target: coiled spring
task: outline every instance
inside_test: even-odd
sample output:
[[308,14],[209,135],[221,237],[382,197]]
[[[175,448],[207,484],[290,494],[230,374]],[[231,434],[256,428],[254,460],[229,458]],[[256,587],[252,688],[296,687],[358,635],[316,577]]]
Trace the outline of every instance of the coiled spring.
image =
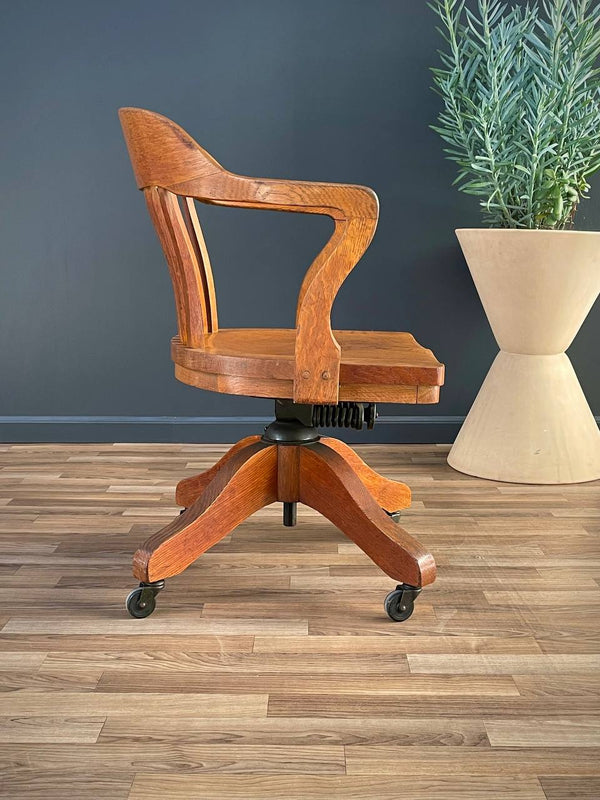
[[366,425],[367,429],[373,429],[377,415],[375,403],[341,402],[335,405],[313,405],[312,424],[316,427],[342,427],[360,430]]

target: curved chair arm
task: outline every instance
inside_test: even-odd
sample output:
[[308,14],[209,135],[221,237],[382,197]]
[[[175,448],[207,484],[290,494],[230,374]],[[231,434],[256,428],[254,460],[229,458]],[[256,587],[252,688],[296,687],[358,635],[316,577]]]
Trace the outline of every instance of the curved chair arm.
[[310,266],[302,284],[297,305],[296,322],[294,401],[301,403],[336,403],[338,399],[340,360],[340,347],[332,332],[330,319],[333,302],[344,280],[358,262],[372,240],[378,221],[378,198],[370,188],[353,185],[250,178],[223,171],[168,187],[171,191],[191,196],[210,204],[328,215],[335,221],[334,233]]
[[333,218],[336,226],[331,237],[312,263],[302,283],[297,306],[295,356],[294,401],[301,403],[337,403],[339,390],[340,347],[332,332],[330,319],[333,302],[344,280],[358,262],[372,240],[378,222],[378,198],[370,188],[353,185],[250,178],[234,174],[221,168],[216,172],[166,187],[171,191],[196,198],[209,204],[295,212],[324,214]]
[[246,177],[227,171],[182,128],[164,116],[143,109],[125,108],[119,112],[139,189],[159,186],[175,194],[196,198],[200,201],[217,205],[330,215],[335,224],[333,235],[308,269],[299,294],[296,322],[294,401],[309,403],[337,403],[339,390],[340,347],[331,330],[330,314],[334,299],[344,280],[359,260],[372,240],[378,220],[378,198],[370,188],[354,185],[281,180]]

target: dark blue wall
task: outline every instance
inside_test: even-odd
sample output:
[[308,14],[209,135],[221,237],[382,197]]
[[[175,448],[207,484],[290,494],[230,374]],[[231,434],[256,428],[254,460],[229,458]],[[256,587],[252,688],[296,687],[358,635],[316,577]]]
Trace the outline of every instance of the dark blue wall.
[[[411,331],[447,364],[447,381],[440,405],[381,407],[388,419],[369,437],[370,441],[449,441],[470,405],[497,349],[453,233],[453,228],[480,225],[477,203],[451,188],[455,168],[442,158],[440,141],[428,128],[439,108],[427,73],[440,43],[431,10],[416,0],[86,0],[26,1],[2,5],[3,44],[0,52],[2,149],[0,414],[2,439],[232,440],[259,423],[245,418],[270,416],[271,401],[216,395],[181,385],[174,380],[168,351],[175,320],[168,274],[141,196],[136,190],[116,113],[120,105],[138,105],[162,112],[186,127],[223,165],[242,174],[362,183],[374,187],[381,200],[381,221],[373,245],[342,288],[334,309],[334,326]],[[293,326],[296,296],[304,271],[330,232],[326,218],[205,207],[200,209],[216,278],[221,326]],[[595,355],[600,334],[600,316],[594,309],[570,352],[593,410],[600,412],[600,382]],[[600,229],[600,183],[595,181],[597,191],[579,212],[578,226],[587,229]],[[218,418],[207,424],[168,425],[163,417]],[[55,417],[88,418],[66,424]]]

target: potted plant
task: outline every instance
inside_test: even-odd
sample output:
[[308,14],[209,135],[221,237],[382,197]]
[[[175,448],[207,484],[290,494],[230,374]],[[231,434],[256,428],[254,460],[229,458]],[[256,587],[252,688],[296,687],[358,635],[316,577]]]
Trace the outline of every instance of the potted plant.
[[446,156],[458,164],[458,189],[478,197],[487,228],[458,229],[456,233],[500,349],[448,456],[449,465],[464,473],[498,480],[529,483],[565,483],[600,479],[600,432],[565,351],[570,345],[600,291],[600,233],[572,230],[577,209],[586,196],[588,177],[600,167],[600,5],[584,0],[551,0],[509,8],[499,0],[478,0],[476,11],[466,9],[464,0],[434,0],[432,7],[441,21],[440,31],[446,43],[439,67],[433,70],[434,86],[444,103],[435,129],[444,140]]

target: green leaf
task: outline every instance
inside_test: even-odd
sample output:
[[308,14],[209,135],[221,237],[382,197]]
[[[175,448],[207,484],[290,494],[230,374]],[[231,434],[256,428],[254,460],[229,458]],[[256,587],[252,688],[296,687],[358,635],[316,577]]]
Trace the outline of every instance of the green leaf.
[[429,4],[440,20],[440,34],[445,45],[438,65],[432,69],[434,91],[441,97],[443,107],[438,116],[438,124],[431,126],[445,142],[444,154],[458,165],[456,183],[460,191],[480,197],[486,223],[503,227],[559,227],[569,223],[575,206],[588,187],[585,177],[600,169],[600,26],[600,2],[587,0],[548,0],[510,8],[499,0],[478,0],[476,12],[466,8],[463,0],[434,0]]

